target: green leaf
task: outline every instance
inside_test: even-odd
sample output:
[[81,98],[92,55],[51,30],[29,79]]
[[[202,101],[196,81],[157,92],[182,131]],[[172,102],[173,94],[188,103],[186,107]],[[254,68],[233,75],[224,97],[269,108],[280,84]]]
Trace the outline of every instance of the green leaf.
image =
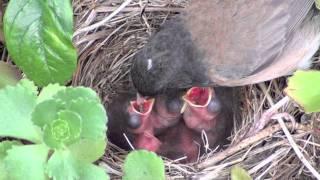
[[101,139],[105,137],[106,131],[106,127],[107,119],[106,112],[103,106],[100,102],[100,100],[95,91],[89,88],[81,87],[71,88],[69,87],[64,90],[59,91],[54,97],[64,102],[65,102],[66,108],[71,111],[75,112],[81,116],[83,125],[83,129],[81,137],[92,139]]
[[252,179],[249,174],[246,170],[239,166],[235,166],[231,168],[231,180],[252,180]]
[[58,26],[59,30],[65,32],[69,36],[65,38],[71,38],[68,40],[72,41],[73,29],[73,10],[72,6],[71,1],[59,1],[49,0],[51,1],[47,1],[48,5],[53,11],[52,11],[60,24],[62,25]]
[[95,101],[91,101],[86,99],[80,98],[79,99],[72,101],[69,106],[68,110],[75,112],[81,117],[83,130],[82,129],[81,137],[92,139],[103,139],[106,135],[107,125],[106,127],[107,121],[107,119],[106,112],[103,106]]
[[133,151],[129,153],[129,154],[126,158],[124,164],[124,175],[123,179],[126,180],[139,180],[143,179],[148,180],[164,180],[165,178],[165,173],[163,160],[154,153],[153,152],[149,152],[145,150],[140,150],[136,151]]
[[100,167],[99,167],[95,165],[89,164],[80,164],[78,168],[80,170],[78,170],[80,174],[80,180],[108,180],[110,179],[108,175],[106,174],[105,170]]
[[45,165],[47,158],[49,150],[42,144],[40,145],[32,145],[18,146],[14,146],[9,150],[6,152],[8,153],[4,161],[5,166],[7,174],[7,179],[14,180],[24,180],[28,179],[45,180],[47,179],[44,172],[45,168]]
[[49,124],[45,126],[44,131],[44,142],[50,147],[54,149],[57,149],[63,147],[63,145],[69,145],[77,141],[79,141],[82,127],[81,121],[81,117],[75,113],[70,111],[60,111],[58,114],[58,119],[57,119],[53,121]]
[[49,160],[48,162],[47,171],[49,175],[50,178],[53,178],[57,180],[74,180],[72,179],[89,180],[93,179],[96,180],[104,180],[109,179],[104,170],[94,165],[80,161],[76,160],[73,156],[70,151],[56,151]]
[[[75,158],[82,161],[86,162],[91,163],[97,160],[105,153],[106,143],[107,140],[105,139],[83,139],[78,142],[73,144],[68,147],[72,153]],[[89,148],[85,148],[85,149],[82,147],[91,147]]]
[[[73,113],[77,114],[81,119],[81,132],[80,137],[82,142],[77,142],[84,145],[97,145],[99,147],[93,155],[90,155],[91,152],[79,147],[79,153],[77,154],[82,154],[80,151],[85,151],[82,153],[87,154],[85,153],[89,152],[89,160],[96,160],[95,158],[99,157],[105,146],[105,142],[101,143],[105,139],[107,127],[107,117],[106,112],[97,95],[94,91],[88,88],[79,87],[73,88],[68,87],[68,88],[60,90],[57,94],[52,97],[53,99],[43,101],[37,105],[32,115],[32,120],[34,123],[42,128],[46,125],[52,124],[52,121],[59,119],[58,114],[59,113],[66,110]],[[51,143],[50,147],[61,147],[61,145],[66,143],[60,143],[56,144],[54,139],[50,139],[51,135],[51,125],[46,128],[45,132],[46,136],[46,142],[50,144]],[[96,141],[98,144],[93,143],[89,144],[89,141]]]
[[6,43],[9,53],[18,67],[20,67],[27,76],[41,86],[44,86],[50,83],[58,83],[63,84],[70,79],[76,67],[77,54],[72,42],[72,34],[73,18],[71,1],[31,0],[17,0],[13,1],[9,1],[4,17],[4,32]]
[[[0,180],[6,180],[8,179],[7,175],[8,176],[7,172],[3,163],[1,161],[0,164]],[[2,161],[1,158],[0,160]]]
[[66,110],[58,112],[58,116],[59,120],[66,122],[68,126],[67,125],[68,131],[67,130],[68,136],[68,140],[64,135],[64,131],[60,129],[54,129],[58,131],[54,131],[56,137],[59,138],[63,138],[67,140],[66,142],[69,143],[76,141],[74,140],[79,140],[81,132],[82,127],[81,118],[78,114],[67,110]]
[[320,10],[320,0],[315,0],[316,7]]
[[37,90],[38,88],[33,82],[27,79],[23,79],[19,81],[19,85],[20,85],[25,88],[29,90],[29,92],[36,96],[37,94],[38,96],[38,90]]
[[67,87],[67,88],[58,92],[54,97],[55,98],[60,99],[67,102],[70,102],[79,98],[81,98],[97,102],[98,103],[100,103],[100,100],[96,92],[89,88],[83,87]]
[[36,125],[42,128],[47,124],[49,124],[54,120],[58,118],[58,112],[64,109],[65,109],[65,104],[64,106],[63,102],[55,100],[47,100],[38,104],[35,108],[32,114],[32,120],[34,123]]
[[20,145],[22,144],[18,141],[4,141],[0,142],[0,163],[1,162],[2,162],[1,160],[3,160],[7,154],[7,150],[11,149],[11,147],[16,145]]
[[43,88],[40,93],[37,100],[37,104],[38,104],[46,100],[48,100],[52,99],[55,94],[57,94],[57,92],[66,88],[65,86],[61,86],[58,84],[49,84],[49,85]]
[[81,117],[82,121],[82,127],[81,136],[82,138],[97,139],[104,139],[106,135],[107,125],[107,117],[106,112],[103,106],[100,102],[95,92],[86,88],[80,88],[67,88],[60,91],[54,96],[55,100],[47,100],[38,104],[35,109],[32,115],[32,119],[35,124],[41,127],[50,122],[57,119],[57,114],[59,111],[66,110],[71,111],[77,114]]
[[0,180],[4,180],[8,179],[7,175],[7,171],[5,167],[4,161],[3,161],[4,159],[7,155],[7,151],[13,147],[13,146],[17,145],[21,145],[22,144],[18,141],[4,141],[0,143]]
[[285,90],[288,96],[295,100],[298,104],[302,106],[307,113],[315,112],[319,112],[320,110],[320,82],[320,72],[318,71],[297,71],[293,76],[289,78],[288,86]]
[[15,86],[8,86],[0,90],[0,136],[8,136],[17,138],[24,139],[34,142],[40,142],[41,140],[38,128],[32,123],[31,118],[31,114],[35,106],[36,102],[36,88],[33,83],[27,80],[22,80]]
[[[57,113],[64,109],[68,110],[73,111],[80,115],[84,122],[84,137],[95,138],[97,137],[100,138],[105,136],[106,126],[107,120],[106,113],[104,108],[101,104],[99,98],[95,92],[89,88],[79,87],[67,87],[60,90],[54,95],[52,96],[53,100],[46,100],[39,103],[34,111],[32,115],[32,119],[34,123],[41,127],[53,120],[57,118]],[[95,131],[94,135],[90,135],[91,130]],[[47,95],[42,95],[49,97]],[[52,92],[56,90],[52,90]]]
[[46,170],[50,178],[52,178],[56,180],[68,180],[79,179],[79,175],[80,176],[77,171],[74,158],[71,156],[70,151],[65,150],[63,151],[58,150],[54,152],[48,162]]

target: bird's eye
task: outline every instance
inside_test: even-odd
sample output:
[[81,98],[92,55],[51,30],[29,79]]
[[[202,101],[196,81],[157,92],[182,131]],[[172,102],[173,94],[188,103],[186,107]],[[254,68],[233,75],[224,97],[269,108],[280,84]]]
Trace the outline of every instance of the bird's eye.
[[141,125],[141,120],[139,116],[137,115],[131,115],[130,118],[129,118],[127,123],[128,123],[129,128],[136,129],[140,127]]
[[167,100],[166,105],[169,111],[172,112],[180,112],[183,102],[182,101],[180,98],[176,98],[178,99],[173,99]]
[[208,111],[213,112],[211,113],[219,112],[221,109],[221,104],[219,100],[215,98],[216,99],[214,99],[211,101],[210,102],[208,105]]

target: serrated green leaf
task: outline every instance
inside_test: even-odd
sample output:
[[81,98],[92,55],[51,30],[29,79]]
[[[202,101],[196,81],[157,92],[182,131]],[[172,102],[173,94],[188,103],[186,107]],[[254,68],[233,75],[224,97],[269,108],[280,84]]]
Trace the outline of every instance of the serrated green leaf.
[[18,141],[4,141],[0,142],[0,163],[2,162],[1,160],[3,160],[7,154],[7,150],[11,149],[11,147],[16,145],[20,145],[22,144]]
[[252,179],[249,174],[246,170],[239,166],[235,166],[231,168],[231,180],[252,180]]
[[[59,119],[68,123],[68,132],[70,137],[68,138],[67,143],[71,143],[75,141],[75,140],[79,140],[82,128],[82,121],[80,116],[76,113],[71,111],[65,110],[64,111],[60,111],[58,114],[58,117]],[[55,132],[57,137],[59,136],[62,137],[63,131],[59,132]],[[65,137],[63,136],[63,138],[67,138]]]
[[0,142],[0,180],[4,180],[8,179],[7,175],[7,171],[6,171],[4,163],[4,159],[7,155],[7,151],[13,147],[13,146],[17,145],[21,145],[22,144],[18,141],[2,141],[4,142]]
[[98,139],[104,138],[106,133],[106,127],[107,119],[106,112],[103,106],[101,105],[100,100],[96,92],[89,88],[82,87],[78,87],[72,88],[69,87],[64,90],[60,91],[53,97],[67,103],[65,103],[68,110],[75,112],[81,116],[83,125],[82,137],[93,139],[97,138]]
[[59,111],[66,110],[76,113],[81,117],[82,121],[82,130],[81,137],[91,139],[104,139],[106,135],[107,125],[107,117],[106,112],[104,108],[100,103],[95,92],[86,88],[74,88],[75,90],[74,92],[71,87],[60,91],[54,96],[55,100],[48,100],[38,104],[35,109],[32,115],[32,119],[35,124],[43,127],[47,123],[49,123],[53,120],[57,119],[57,114]]
[[38,104],[46,100],[48,100],[52,99],[55,94],[57,94],[57,92],[66,88],[65,86],[61,86],[58,84],[49,84],[49,85],[43,88],[40,93],[37,99],[37,104]]
[[137,150],[139,151],[134,151],[130,152],[128,156],[126,158],[124,164],[124,175],[123,179],[126,180],[142,180],[140,179],[149,180],[164,180],[165,178],[165,173],[163,160],[154,153],[153,152],[149,152],[145,150]]
[[316,82],[320,82],[320,72],[318,71],[297,71],[293,76],[289,78],[288,85],[288,86],[285,90],[286,93],[300,105],[302,106],[307,113],[315,112],[319,112],[320,110],[320,84]]
[[[75,158],[81,161],[83,161],[89,163],[95,162],[97,160],[105,153],[106,143],[107,140],[105,139],[83,139],[78,142],[73,144],[68,147],[72,153]],[[89,148],[83,149],[83,147],[91,147]]]
[[65,109],[65,105],[63,102],[55,100],[47,100],[42,102],[37,105],[32,113],[32,120],[34,124],[42,128],[47,124],[49,124],[54,120],[58,118],[58,112],[63,110]]
[[81,98],[86,99],[92,101],[96,101],[94,102],[100,103],[100,100],[96,92],[89,88],[83,87],[67,87],[67,88],[58,92],[54,97],[55,98],[59,99],[66,102],[70,102],[77,99],[77,98]]
[[103,139],[106,135],[107,125],[106,127],[107,121],[107,119],[106,112],[103,106],[95,101],[90,101],[86,99],[80,98],[71,102],[69,106],[68,110],[75,112],[81,117],[83,130],[82,131],[81,137],[92,139]]
[[5,167],[7,174],[7,179],[14,180],[24,180],[28,179],[45,180],[47,179],[44,172],[46,162],[49,150],[47,147],[42,144],[40,145],[32,145],[18,146],[14,146],[9,150],[6,152],[8,153],[4,160]]
[[31,118],[31,114],[35,106],[36,102],[36,88],[33,83],[27,80],[22,80],[15,86],[8,86],[0,90],[0,115],[1,113],[0,120],[0,136],[6,136],[19,138],[28,140],[34,142],[40,142],[41,140],[40,135],[36,126],[32,123]]
[[[34,123],[42,127],[47,123],[57,118],[57,113],[62,110],[68,110],[73,111],[80,115],[85,122],[84,128],[86,129],[84,131],[87,135],[88,129],[98,130],[98,135],[93,135],[96,137],[101,137],[101,134],[105,135],[105,125],[107,122],[106,113],[103,107],[100,103],[100,99],[94,91],[89,88],[79,87],[71,88],[73,87],[67,87],[69,88],[64,88],[60,90],[53,96],[53,100],[47,100],[42,102],[37,105],[32,115],[32,119]],[[79,101],[79,105],[74,101]],[[92,128],[97,126],[99,128]],[[86,134],[84,137],[87,137]],[[92,135],[89,138],[93,137]]]
[[54,152],[48,161],[47,167],[46,170],[50,178],[54,178],[56,180],[68,180],[79,179],[79,175],[80,176],[75,165],[75,161],[73,157],[71,155],[70,151],[65,150],[63,151],[58,150]]
[[66,146],[71,144],[77,141],[79,141],[82,128],[82,121],[80,116],[73,112],[64,110],[65,111],[60,111],[58,114],[58,119],[53,121],[49,124],[45,126],[44,131],[44,142],[50,147],[54,149],[58,149],[66,145]]
[[87,164],[80,164],[78,168],[80,173],[80,180],[108,180],[110,179],[108,175],[106,174],[105,170],[100,167],[96,166],[97,165]]
[[96,180],[103,180],[108,179],[108,177],[104,171],[100,168],[89,163],[84,163],[86,162],[76,160],[70,151],[56,151],[49,160],[48,162],[47,171],[49,175],[50,178],[53,178],[57,180],[74,180],[72,179],[89,180],[93,179]]
[[28,0],[16,0],[14,1],[9,1],[4,17],[4,33],[8,50],[15,63],[19,66],[28,77],[33,80],[40,86],[44,86],[50,83],[58,83],[63,84],[70,79],[75,69],[77,57],[76,50],[72,43],[72,33],[73,19],[71,1]]
[[19,85],[20,85],[26,89],[28,89],[30,93],[36,96],[37,94],[38,96],[38,90],[37,90],[38,88],[33,82],[27,79],[23,79],[19,81]]

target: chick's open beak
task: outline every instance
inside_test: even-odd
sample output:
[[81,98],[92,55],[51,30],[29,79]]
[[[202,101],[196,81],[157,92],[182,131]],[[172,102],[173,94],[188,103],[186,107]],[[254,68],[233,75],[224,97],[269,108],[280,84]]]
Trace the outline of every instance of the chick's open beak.
[[186,124],[189,128],[199,131],[212,129],[211,128],[216,124],[215,118],[218,114],[218,112],[213,112],[209,109],[213,109],[208,105],[212,104],[215,105],[214,103],[214,99],[215,93],[213,89],[209,87],[192,87],[192,88],[188,90],[184,96],[182,97],[184,101],[184,104],[181,110],[182,114],[183,112],[183,117]]
[[154,129],[151,114],[154,105],[155,99],[153,98],[146,98],[138,94],[137,95],[137,99],[133,101],[131,101],[129,106],[128,109],[129,114],[128,125],[131,129],[132,131],[135,135],[135,140],[134,144],[136,148],[141,149],[145,149],[147,150],[156,152],[159,148],[161,144],[161,143],[158,138],[157,139],[154,135]]
[[181,113],[185,113],[183,112],[185,111],[187,106],[189,105],[193,107],[207,107],[213,96],[215,95],[213,89],[209,87],[191,87],[182,98],[184,101],[184,103],[181,109]]
[[128,126],[132,129],[134,133],[139,133],[143,132],[147,129],[151,128],[152,124],[151,119],[150,121],[149,117],[153,108],[154,102],[154,98],[147,99],[142,97],[143,96],[138,96],[136,101],[131,101],[129,106],[128,108],[129,116],[130,116],[127,123],[128,123]]

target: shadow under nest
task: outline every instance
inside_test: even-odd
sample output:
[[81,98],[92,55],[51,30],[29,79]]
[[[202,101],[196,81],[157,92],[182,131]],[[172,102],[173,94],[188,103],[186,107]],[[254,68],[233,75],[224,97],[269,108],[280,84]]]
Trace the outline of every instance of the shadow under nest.
[[[77,71],[71,85],[81,85],[93,88],[100,96],[105,105],[111,102],[115,94],[127,91],[130,79],[128,75],[132,57],[148,40],[151,34],[167,19],[180,12],[187,2],[186,0],[174,0],[170,1],[162,0],[137,0],[133,1],[118,13],[114,15],[111,14],[124,2],[119,0],[100,1],[84,0],[74,0],[73,2],[76,18],[76,34],[74,41],[79,51],[79,62]],[[240,137],[249,129],[251,124],[255,119],[259,119],[264,112],[286,95],[282,92],[286,85],[286,78],[280,78],[269,82],[241,87],[242,98],[240,123],[235,123],[229,146],[225,151],[217,152],[213,150],[202,156],[196,164],[181,164],[177,161],[165,160],[167,179],[230,179],[230,168],[237,164],[246,169],[254,179],[313,179],[312,175],[299,159],[276,120],[271,123],[264,129],[253,137],[248,138],[239,142]],[[313,127],[319,122],[319,114],[305,114],[295,103],[291,101],[279,109],[279,112],[289,113],[297,122],[294,127],[289,121],[286,124],[300,150],[313,167],[319,168],[319,147],[318,138],[313,132]],[[127,152],[108,142],[108,147],[103,158],[98,162],[100,166],[104,167],[112,179],[121,179],[122,172],[121,168]],[[107,17],[111,17],[107,22],[88,31],[80,31],[84,28],[90,28],[93,24],[98,23]],[[319,64],[315,57],[314,68],[319,69]],[[210,162],[210,165],[205,166],[206,162]]]

